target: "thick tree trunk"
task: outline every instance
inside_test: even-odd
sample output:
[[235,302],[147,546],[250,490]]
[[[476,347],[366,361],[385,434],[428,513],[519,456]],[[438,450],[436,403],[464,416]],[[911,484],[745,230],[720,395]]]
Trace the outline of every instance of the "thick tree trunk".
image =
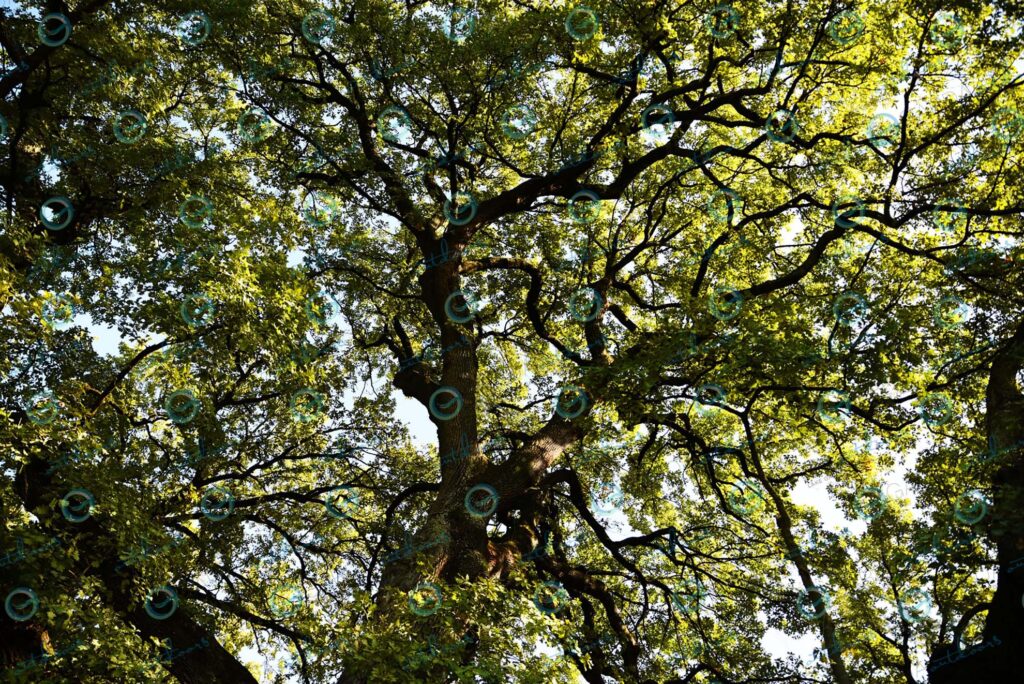
[[[145,638],[154,637],[164,643],[168,640],[174,650],[164,654],[166,662],[157,665],[157,655],[151,667],[163,666],[181,682],[187,684],[256,684],[256,680],[250,672],[219,644],[214,635],[191,616],[187,606],[181,604],[169,618],[158,620],[147,614],[138,596],[148,588],[141,586],[140,575],[132,568],[118,568],[118,549],[115,537],[93,517],[75,525],[49,509],[50,502],[65,494],[47,473],[49,462],[37,454],[32,454],[29,461],[15,478],[15,489],[26,509],[38,516],[41,524],[48,532],[75,539],[78,548],[82,550],[77,569],[100,578],[106,590],[108,605]],[[91,565],[98,556],[104,559],[98,566]]]
[[934,651],[929,666],[931,684],[972,684],[1020,681],[1024,660],[1024,446],[1024,396],[1017,384],[1017,376],[1024,367],[1024,324],[1021,324],[1007,346],[995,356],[990,372],[986,395],[986,417],[990,451],[994,456],[992,516],[988,532],[997,549],[998,571],[997,588],[987,611],[982,643],[962,649],[959,643],[944,645]]

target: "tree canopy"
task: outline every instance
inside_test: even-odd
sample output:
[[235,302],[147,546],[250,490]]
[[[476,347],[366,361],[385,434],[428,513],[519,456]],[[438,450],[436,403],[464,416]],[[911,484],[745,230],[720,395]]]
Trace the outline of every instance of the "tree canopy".
[[[1024,660],[1024,101],[1024,13],[1015,3],[589,0],[586,5],[536,0],[294,2],[44,1],[0,7],[0,178],[5,209],[0,237],[0,596],[0,672],[11,682],[523,682],[982,684],[1017,680]],[[431,445],[415,440],[404,417],[410,405],[436,428]],[[813,644],[812,658],[785,653],[792,640]],[[116,340],[116,350],[94,345],[94,330]]]

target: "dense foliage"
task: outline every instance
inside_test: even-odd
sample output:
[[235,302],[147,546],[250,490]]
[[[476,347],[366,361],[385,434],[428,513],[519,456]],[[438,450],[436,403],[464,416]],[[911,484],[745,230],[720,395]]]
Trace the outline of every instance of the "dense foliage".
[[[762,2],[478,0],[464,5],[378,0],[339,2],[49,2],[0,7],[0,169],[5,215],[0,237],[0,596],[0,669],[10,681],[57,682],[660,682],[1013,682],[1024,657],[1024,354],[1022,14],[1009,5],[941,2]],[[415,442],[403,418],[410,403],[437,428],[433,446]],[[814,657],[785,656],[788,636],[813,645]]]

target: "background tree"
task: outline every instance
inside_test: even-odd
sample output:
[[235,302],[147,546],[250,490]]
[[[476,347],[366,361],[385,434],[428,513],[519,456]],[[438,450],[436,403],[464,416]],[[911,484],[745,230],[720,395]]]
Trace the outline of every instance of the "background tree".
[[[89,5],[8,12],[1,35],[8,60],[28,65],[0,80],[5,121],[4,330],[5,550],[59,538],[62,550],[4,567],[4,591],[33,588],[39,611],[21,593],[3,625],[10,675],[38,649],[94,640],[30,671],[37,681],[249,681],[574,681],[766,681],[913,682],[947,682],[1009,677],[1022,644],[1021,504],[1021,212],[1020,17],[1008,8],[909,3],[589,4],[478,2],[472,7],[364,1],[348,4]],[[437,429],[436,450],[417,449],[397,418],[389,384],[420,404]],[[68,303],[122,333],[118,354],[98,356],[65,321]],[[781,661],[762,645],[770,629],[817,639],[820,662]],[[825,487],[853,531],[828,529],[829,508],[805,504],[809,486]],[[95,152],[24,177],[52,143]],[[56,196],[75,208],[69,223],[44,208]],[[59,46],[59,22],[43,13],[62,12],[74,28]],[[562,659],[535,655],[536,642],[566,649]],[[58,244],[71,262],[49,267]],[[904,476],[914,495],[892,488]]]

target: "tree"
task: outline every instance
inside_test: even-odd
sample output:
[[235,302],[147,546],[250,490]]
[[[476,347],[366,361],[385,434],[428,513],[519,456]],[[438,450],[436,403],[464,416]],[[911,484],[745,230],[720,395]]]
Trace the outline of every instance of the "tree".
[[[1020,14],[1009,7],[902,3],[589,3],[476,2],[472,7],[360,0],[350,4],[224,2],[201,10],[177,1],[136,7],[99,2],[4,11],[4,155],[3,311],[4,577],[3,667],[33,681],[575,681],[686,682],[1008,682],[1024,645],[1021,496],[1024,480],[1021,374],[1024,364],[1021,259]],[[437,429],[436,449],[417,448],[397,414],[391,387],[416,402]],[[820,661],[780,660],[762,643],[771,630],[815,638]],[[96,354],[77,312],[121,333],[116,353]],[[829,505],[807,503],[810,486],[828,489]],[[829,506],[856,529],[831,530]],[[562,653],[539,656],[538,642]]]

